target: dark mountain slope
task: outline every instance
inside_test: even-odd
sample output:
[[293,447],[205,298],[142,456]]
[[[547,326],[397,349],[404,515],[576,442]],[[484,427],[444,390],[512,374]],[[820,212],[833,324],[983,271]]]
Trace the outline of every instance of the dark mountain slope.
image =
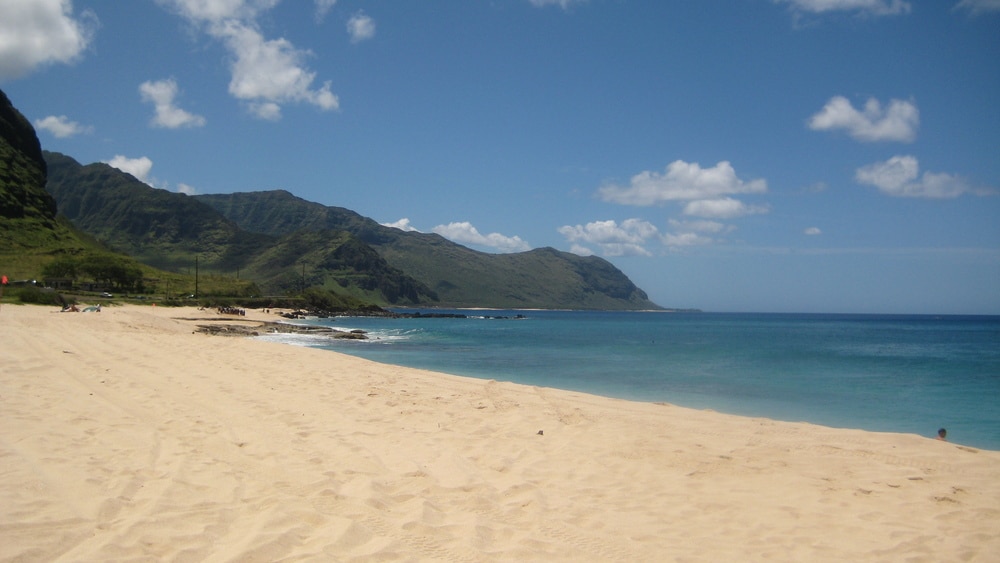
[[170,271],[191,272],[197,259],[201,272],[236,276],[256,282],[265,292],[283,294],[318,285],[371,302],[382,304],[407,305],[434,301],[435,295],[429,288],[389,265],[372,249],[347,232],[326,230],[299,231],[282,237],[246,231],[199,199],[151,187],[132,176],[100,162],[84,166],[64,155],[45,151],[44,155],[50,171],[47,187],[58,203],[60,212],[81,229],[109,245],[146,263]]
[[185,195],[154,188],[106,164],[96,163],[84,166],[67,156],[46,151],[44,155],[49,165],[48,191],[58,200],[60,212],[78,227],[115,249],[133,256],[147,264],[166,269],[190,268],[194,254],[220,268],[237,265],[242,256],[270,243],[270,238],[246,232],[207,205]]
[[36,133],[26,118],[14,107],[4,92],[0,91],[0,234],[3,238],[5,251],[21,248],[37,248],[61,240],[72,241],[76,238],[70,233],[65,225],[60,225],[56,219],[56,201],[44,190],[47,174],[46,166]]
[[409,274],[435,291],[442,306],[465,307],[607,309],[659,309],[656,305],[620,271],[607,261],[598,257],[583,257],[549,248],[513,254],[490,254],[476,251],[452,242],[438,235],[404,231],[381,225],[350,210],[309,202],[282,190],[196,196],[245,229],[268,234],[281,234],[300,229],[331,229],[348,231],[371,246],[391,265]]
[[40,277],[42,267],[58,256],[66,254],[78,254],[85,250],[102,251],[98,244],[79,232],[70,224],[57,218],[56,200],[45,190],[47,169],[35,130],[24,116],[15,108],[4,92],[0,90],[0,266],[9,279],[24,279]]

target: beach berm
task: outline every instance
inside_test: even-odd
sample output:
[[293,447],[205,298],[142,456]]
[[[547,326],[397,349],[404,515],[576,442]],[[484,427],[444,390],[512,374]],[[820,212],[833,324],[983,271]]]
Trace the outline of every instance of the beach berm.
[[1000,543],[1000,454],[914,435],[878,433],[741,417],[662,404],[631,402],[559,390],[453,376],[381,364],[333,352],[197,332],[204,323],[276,321],[276,315],[251,310],[238,319],[192,308],[105,305],[100,312],[60,313],[52,308],[4,304],[0,316],[0,561],[959,561],[997,561]]

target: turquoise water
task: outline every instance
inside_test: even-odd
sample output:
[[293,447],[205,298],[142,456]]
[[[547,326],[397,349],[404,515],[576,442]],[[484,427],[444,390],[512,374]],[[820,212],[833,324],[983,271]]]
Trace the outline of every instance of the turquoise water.
[[308,321],[313,324],[369,331],[369,341],[339,341],[294,335],[275,335],[262,338],[335,350],[381,362],[461,375],[566,389],[631,400],[658,401],[743,415],[878,431],[907,432],[933,437],[939,427],[947,427],[950,441],[1000,451],[1000,316],[911,316],[518,311],[460,311],[471,318],[427,318],[405,319],[341,318]]

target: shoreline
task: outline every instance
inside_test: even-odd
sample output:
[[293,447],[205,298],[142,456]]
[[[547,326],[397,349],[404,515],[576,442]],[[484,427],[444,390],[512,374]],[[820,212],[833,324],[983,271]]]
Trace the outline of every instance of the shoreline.
[[[380,362],[462,376],[552,387],[610,398],[644,402],[664,402],[695,409],[707,409],[739,416],[794,422],[806,422],[834,428],[857,429],[875,432],[912,434],[933,439],[939,426],[948,426],[952,443],[990,451],[1000,451],[996,410],[976,397],[990,396],[986,388],[966,397],[975,404],[963,404],[960,394],[935,394],[911,405],[907,400],[896,402],[891,390],[870,393],[853,389],[816,388],[811,396],[791,397],[783,395],[785,389],[774,383],[757,383],[747,398],[731,390],[741,388],[740,367],[733,365],[733,371],[714,371],[706,376],[730,382],[714,389],[686,388],[684,381],[654,385],[641,384],[617,385],[610,381],[630,377],[628,370],[613,378],[601,378],[600,373],[615,369],[615,362],[574,364],[571,359],[544,365],[522,359],[509,366],[505,359],[511,352],[497,352],[487,340],[481,342],[487,347],[478,352],[467,344],[452,354],[449,345],[452,339],[464,340],[461,329],[450,323],[421,325],[420,332],[434,335],[427,348],[414,342],[405,342],[398,346],[373,346],[339,343],[324,343],[322,339],[289,337],[263,338],[288,344],[322,348]],[[410,341],[405,322],[355,320],[347,316],[335,318],[311,318],[300,322],[313,326],[327,326],[346,331],[355,327],[371,331],[370,337],[375,341],[385,333],[396,339]],[[789,318],[793,323],[845,322],[842,315],[736,314],[715,314],[717,320],[749,318],[766,322]],[[519,310],[500,310],[482,309],[481,315],[469,314],[468,319],[513,319],[504,315],[523,314],[527,320],[541,319],[545,322],[556,317]],[[760,377],[767,382],[769,364],[752,355],[751,362],[761,365],[757,372],[744,374],[749,378]],[[923,332],[924,317],[916,317],[914,328],[894,324],[889,328],[903,332]],[[642,329],[620,341],[629,345],[640,344],[649,332]],[[869,321],[899,323],[901,317],[878,315],[863,318],[866,327]],[[776,380],[792,371],[779,360],[774,366]],[[932,379],[921,366],[908,366],[906,372]],[[562,351],[558,338],[537,349],[544,354],[553,347]],[[512,339],[523,344],[534,340],[529,336]],[[918,395],[918,390],[905,388],[909,398]],[[574,351],[567,349],[558,354],[572,356]],[[559,325],[552,325],[552,332],[562,331]],[[976,365],[964,372],[976,374]],[[627,323],[628,312],[618,316]],[[526,328],[523,332],[530,335],[536,330]],[[663,364],[665,370],[674,365],[668,362]],[[936,377],[943,380],[951,376],[942,374]],[[572,330],[568,322],[561,327]],[[535,366],[526,370],[525,363]],[[592,333],[601,339],[600,331]],[[951,387],[961,387],[957,381]]]
[[[106,307],[99,313],[54,314],[46,307],[9,305],[0,310],[0,398],[3,408],[0,522],[6,537],[0,559],[107,560],[139,558],[205,560],[245,558],[491,560],[862,560],[987,560],[1000,550],[1000,454],[912,435],[868,432],[770,420],[403,368],[330,351],[196,333],[197,318],[214,312],[134,305]],[[221,320],[239,324],[273,320],[274,316],[250,310],[247,316]]]

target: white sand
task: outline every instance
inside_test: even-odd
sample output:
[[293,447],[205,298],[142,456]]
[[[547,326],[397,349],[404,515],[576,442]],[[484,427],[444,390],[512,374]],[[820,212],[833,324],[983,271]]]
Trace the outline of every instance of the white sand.
[[471,379],[379,364],[329,352],[192,332],[196,323],[175,318],[218,317],[214,312],[131,306],[106,308],[101,313],[57,313],[51,308],[2,305],[0,319],[0,561],[996,561],[1000,560],[1000,452],[980,451],[913,435],[874,433],[732,416],[665,405],[636,403],[550,389]]

